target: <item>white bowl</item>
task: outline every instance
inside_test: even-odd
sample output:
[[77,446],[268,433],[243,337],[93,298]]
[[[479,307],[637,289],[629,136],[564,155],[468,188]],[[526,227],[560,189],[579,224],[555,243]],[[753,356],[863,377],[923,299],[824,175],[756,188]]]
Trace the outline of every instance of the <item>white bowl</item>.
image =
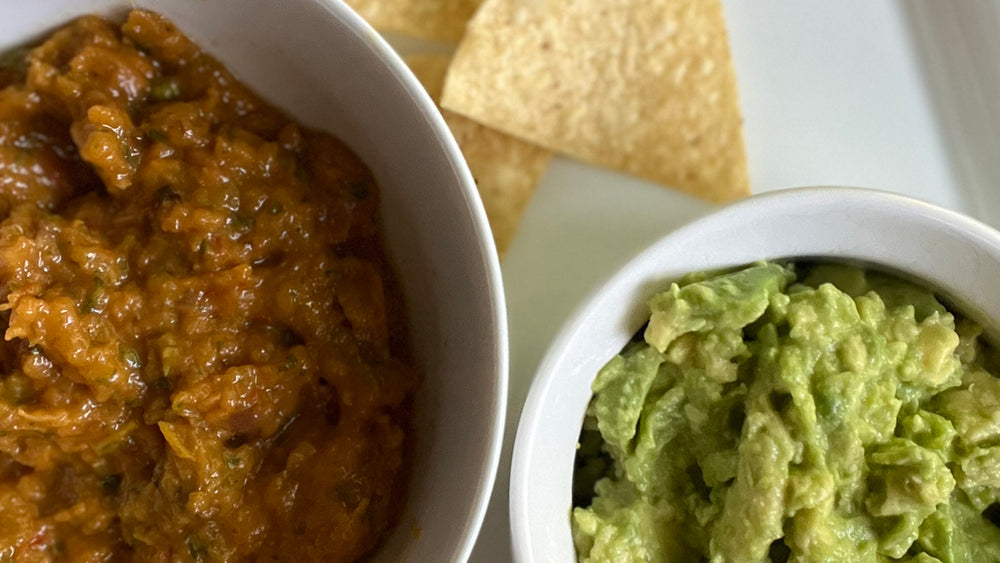
[[532,385],[518,427],[511,468],[510,512],[515,560],[524,563],[555,563],[576,561],[570,526],[571,490],[576,445],[587,404],[591,398],[590,385],[599,369],[627,343],[648,317],[646,302],[665,280],[674,280],[687,273],[744,265],[757,260],[802,257],[861,261],[916,278],[945,295],[951,303],[995,333],[1000,321],[1000,233],[969,218],[912,199],[876,191],[844,188],[805,188],[759,195],[729,206],[669,234],[638,255],[592,294],[561,330],[541,364]]
[[505,310],[499,266],[485,215],[464,160],[436,108],[407,68],[378,34],[338,0],[248,2],[241,0],[49,0],[42,2],[7,2],[0,23],[0,51],[38,38],[76,16],[89,13],[120,17],[131,7],[149,8],[168,16],[186,34],[221,61],[243,82],[305,125],[327,131],[346,141],[372,169],[382,190],[382,215],[391,257],[403,287],[409,313],[413,345],[424,376],[416,403],[416,441],[408,499],[400,522],[373,561],[465,561],[472,548],[486,508],[499,457],[505,409],[508,353]]

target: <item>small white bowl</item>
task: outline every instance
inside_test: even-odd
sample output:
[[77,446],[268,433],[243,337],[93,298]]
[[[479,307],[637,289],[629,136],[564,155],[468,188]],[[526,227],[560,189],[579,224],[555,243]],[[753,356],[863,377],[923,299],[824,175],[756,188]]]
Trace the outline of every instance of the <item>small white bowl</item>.
[[562,328],[536,374],[519,422],[511,466],[510,517],[515,560],[522,563],[568,563],[576,560],[570,525],[571,488],[578,436],[591,393],[590,385],[599,369],[627,343],[648,317],[647,300],[667,282],[688,273],[732,267],[766,259],[810,257],[838,261],[860,261],[918,279],[948,298],[949,302],[996,334],[1000,315],[1000,233],[965,216],[904,197],[871,190],[844,188],[803,188],[759,195],[729,206],[669,234],[638,255],[593,293]]
[[473,181],[454,140],[430,98],[385,41],[339,0],[309,0],[250,2],[242,0],[49,0],[42,2],[7,2],[0,23],[0,51],[34,40],[84,13],[121,17],[131,8],[147,8],[164,14],[206,51],[222,61],[241,81],[305,125],[330,132],[348,143],[373,170],[381,190],[382,214],[390,255],[406,296],[413,346],[424,377],[415,404],[415,440],[408,497],[399,523],[372,561],[464,561],[469,556],[483,518],[498,464],[505,413],[508,357],[505,308],[499,266],[485,214]]

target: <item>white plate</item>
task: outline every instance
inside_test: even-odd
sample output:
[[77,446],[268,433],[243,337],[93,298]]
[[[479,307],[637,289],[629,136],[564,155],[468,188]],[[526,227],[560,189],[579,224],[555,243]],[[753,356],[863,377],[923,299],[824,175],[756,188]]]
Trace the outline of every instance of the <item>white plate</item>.
[[[810,185],[866,186],[907,195],[970,215],[1000,228],[1000,160],[993,162],[1000,149],[1000,111],[993,107],[1000,96],[1000,38],[1000,1],[948,3],[934,0],[843,1],[723,0],[744,114],[751,184],[755,192]],[[511,559],[508,505],[510,452],[519,416],[530,382],[548,345],[571,311],[589,292],[646,245],[713,208],[709,204],[650,183],[557,157],[544,177],[502,266],[508,307],[511,365],[505,448],[489,509],[471,563],[505,562]],[[401,52],[449,52],[450,47],[390,35],[389,40]]]
[[[978,31],[998,29],[995,5],[962,9],[934,6],[934,0],[920,0],[912,3],[853,0],[834,3],[812,0],[804,2],[724,0],[744,116],[751,182],[755,192],[805,185],[848,185],[873,187],[908,195],[977,217],[1000,227],[1000,195],[991,208],[970,186],[972,177],[982,186],[999,185],[987,156],[1000,149],[982,142],[984,159],[955,163],[959,139],[968,137],[964,130],[941,132],[940,118],[977,110],[968,100],[941,94],[933,81],[955,80],[955,62],[971,60],[965,54],[978,52],[981,65],[994,61],[998,50],[982,52],[977,41],[996,41],[994,35],[984,31],[961,42],[943,41],[977,22]],[[658,186],[563,159],[555,159],[529,207],[518,234],[502,266],[509,312],[511,369],[505,448],[490,508],[470,562],[479,563],[510,561],[507,491],[510,450],[523,401],[538,364],[560,324],[587,293],[647,244],[710,209],[709,205]],[[990,123],[975,113],[965,121],[989,141]],[[930,52],[945,60],[925,68],[923,56]]]

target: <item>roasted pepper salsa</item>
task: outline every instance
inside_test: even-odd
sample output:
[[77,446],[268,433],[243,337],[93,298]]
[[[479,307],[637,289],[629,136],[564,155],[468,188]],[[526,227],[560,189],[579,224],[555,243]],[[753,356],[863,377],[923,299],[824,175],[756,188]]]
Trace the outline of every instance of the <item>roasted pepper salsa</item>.
[[160,15],[136,9],[120,27],[94,16],[79,18],[35,46],[0,56],[0,317],[4,338],[0,345],[0,561],[187,561],[292,560],[353,561],[369,553],[396,518],[405,481],[408,406],[417,383],[405,343],[403,308],[384,255],[377,214],[379,194],[370,171],[340,140],[302,128],[258,97]]

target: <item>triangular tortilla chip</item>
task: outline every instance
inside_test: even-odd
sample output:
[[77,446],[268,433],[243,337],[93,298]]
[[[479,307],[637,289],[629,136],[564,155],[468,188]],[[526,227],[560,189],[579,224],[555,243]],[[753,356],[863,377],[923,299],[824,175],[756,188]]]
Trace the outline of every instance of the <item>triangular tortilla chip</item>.
[[373,27],[380,30],[394,31],[426,39],[455,43],[461,38],[467,23],[483,0],[345,0],[348,5],[356,11]]
[[[549,151],[484,126],[444,109],[442,113],[460,148],[475,180],[488,217],[498,251],[502,257],[513,238],[522,215],[550,158]],[[439,99],[450,57],[444,55],[413,55],[404,59],[435,101]]]
[[528,141],[594,164],[616,169],[680,189],[712,201],[729,201],[749,194],[741,121],[735,78],[721,6],[717,0],[624,0],[612,3],[601,0],[486,0],[469,24],[448,73],[441,106]]

